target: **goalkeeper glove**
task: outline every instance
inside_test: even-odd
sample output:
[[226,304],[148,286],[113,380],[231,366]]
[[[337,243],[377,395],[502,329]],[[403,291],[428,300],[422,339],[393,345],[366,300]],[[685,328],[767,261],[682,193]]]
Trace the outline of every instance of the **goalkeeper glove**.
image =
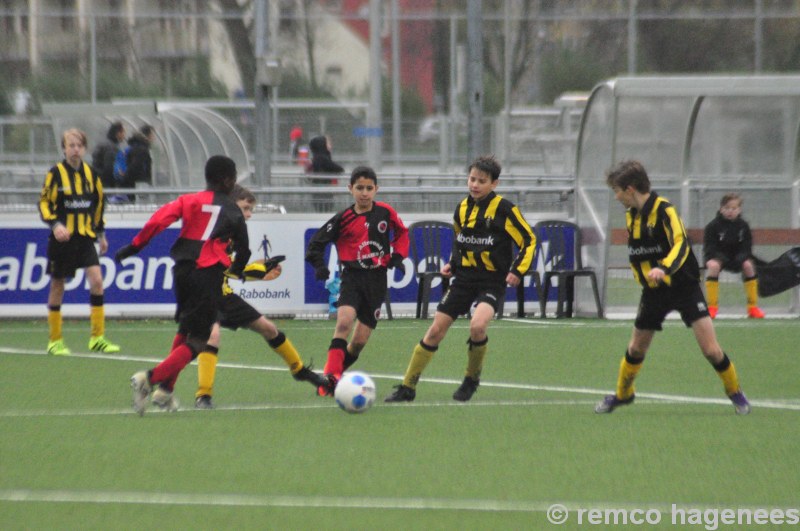
[[315,279],[317,280],[321,280],[323,281],[328,279],[330,275],[330,272],[328,268],[324,266],[320,266],[315,269]]
[[141,249],[131,244],[128,245],[124,246],[117,251],[114,257],[115,261],[118,263],[127,258],[136,255]]
[[405,272],[404,258],[398,253],[393,253],[389,262],[388,266],[397,270],[404,274]]

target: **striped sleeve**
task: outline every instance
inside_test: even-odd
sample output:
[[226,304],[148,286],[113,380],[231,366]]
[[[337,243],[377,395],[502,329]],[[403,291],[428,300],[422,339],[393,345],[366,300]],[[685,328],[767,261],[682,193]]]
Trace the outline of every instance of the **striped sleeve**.
[[688,257],[691,250],[690,244],[683,223],[678,214],[674,206],[668,205],[664,210],[664,227],[671,247],[666,257],[663,258],[660,265],[665,268],[668,274],[672,275],[681,267]]
[[528,271],[532,264],[535,250],[536,239],[531,228],[520,212],[517,206],[512,205],[511,210],[506,219],[505,229],[514,241],[520,250],[512,264],[511,271],[521,277]]
[[55,168],[51,168],[45,177],[45,181],[40,195],[39,204],[39,210],[41,219],[51,227],[58,221],[56,209],[56,204],[58,193],[58,180],[55,172]]

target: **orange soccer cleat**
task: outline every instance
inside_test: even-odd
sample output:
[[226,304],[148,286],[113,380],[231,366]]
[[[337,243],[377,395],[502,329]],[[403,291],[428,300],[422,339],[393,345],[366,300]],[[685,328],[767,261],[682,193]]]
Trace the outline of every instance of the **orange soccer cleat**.
[[758,307],[757,306],[753,306],[753,307],[748,308],[747,313],[748,318],[759,319],[763,319],[765,316],[764,312]]
[[715,319],[718,313],[718,306],[708,306],[708,310],[709,314],[712,319]]

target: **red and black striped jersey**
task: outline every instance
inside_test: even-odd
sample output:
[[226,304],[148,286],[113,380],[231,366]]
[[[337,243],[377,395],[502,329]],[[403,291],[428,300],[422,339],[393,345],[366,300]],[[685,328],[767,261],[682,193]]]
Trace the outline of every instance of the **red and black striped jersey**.
[[394,209],[388,204],[376,201],[370,211],[360,214],[355,212],[355,204],[338,213],[314,234],[309,243],[305,259],[316,268],[324,265],[324,248],[331,242],[335,243],[340,263],[344,268],[361,269],[373,269],[387,267],[393,253],[397,253],[404,258],[408,256],[409,245],[408,230]]
[[171,248],[170,255],[176,262],[194,261],[199,269],[219,264],[227,267],[231,266],[231,259],[229,255],[229,244],[231,244],[236,257],[231,271],[237,274],[243,269],[250,257],[249,241],[245,219],[240,209],[229,195],[207,190],[201,192],[183,195],[158,209],[134,238],[132,242],[135,247],[141,248],[148,244],[151,239],[178,220],[182,220],[180,235]]

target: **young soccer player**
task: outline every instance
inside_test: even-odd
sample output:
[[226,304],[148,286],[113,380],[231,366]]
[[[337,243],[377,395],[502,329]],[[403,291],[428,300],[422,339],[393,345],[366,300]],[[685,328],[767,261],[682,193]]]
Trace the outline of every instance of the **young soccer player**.
[[[472,305],[476,303],[470,323],[466,373],[462,383],[453,394],[453,399],[464,402],[470,400],[478,387],[488,344],[487,330],[501,300],[505,297],[506,285],[516,287],[532,264],[536,240],[533,232],[518,208],[510,201],[495,193],[502,167],[493,156],[484,156],[475,160],[468,168],[468,196],[459,203],[454,214],[454,245],[451,261],[443,266],[441,272],[446,277],[454,277],[447,292],[438,305],[432,324],[414,350],[403,381],[385,401],[390,402],[414,401],[416,394],[416,388],[422,373],[450,328],[459,315],[468,313]],[[514,243],[520,249],[515,257],[512,252]]]
[[[213,409],[212,395],[220,341],[220,327],[224,327],[235,331],[239,328],[247,328],[261,335],[270,347],[274,351],[283,359],[295,380],[309,382],[316,388],[326,385],[328,381],[305,366],[294,345],[276,325],[233,291],[226,276],[223,285],[223,296],[220,303],[220,319],[214,326],[205,349],[198,356],[198,387],[195,400],[195,407],[199,409]],[[232,195],[237,205],[241,210],[246,221],[252,216],[256,203],[256,197],[250,190],[237,184],[234,188]],[[185,340],[185,332],[180,330],[175,340],[179,342]],[[280,264],[274,267],[280,272]]]
[[[178,220],[182,220],[181,231],[169,254],[175,260],[174,277],[177,304],[176,313],[180,330],[186,331],[185,342],[176,341],[168,357],[152,369],[135,373],[131,378],[134,410],[143,416],[153,386],[159,384],[152,397],[152,402],[163,409],[177,410],[177,402],[173,396],[174,386],[181,371],[206,348],[212,327],[216,321],[222,295],[221,287],[226,269],[230,275],[241,277],[250,255],[248,234],[244,216],[230,195],[236,181],[237,173],[234,161],[228,157],[216,155],[209,158],[205,166],[206,190],[181,196],[157,210],[131,242],[116,253],[115,260],[119,262],[137,253],[158,234]],[[233,263],[228,255],[231,245],[235,258]]]
[[314,235],[309,243],[305,259],[315,269],[315,279],[323,281],[329,278],[330,272],[325,262],[324,249],[332,242],[336,247],[341,270],[341,287],[338,301],[336,327],[329,348],[324,373],[330,384],[317,389],[321,396],[332,394],[336,383],[344,371],[355,363],[376,326],[387,288],[387,268],[395,268],[404,273],[403,259],[408,256],[408,230],[394,209],[390,205],[374,200],[378,189],[377,175],[371,167],[359,166],[352,171],[348,188],[356,202],[332,217]]
[[108,243],[104,231],[104,194],[101,180],[83,160],[87,145],[87,136],[82,130],[72,128],[63,132],[61,142],[64,159],[49,170],[46,176],[38,205],[41,218],[49,227],[47,274],[51,275],[48,303],[49,338],[47,352],[52,355],[68,355],[72,353],[63,340],[61,307],[65,289],[65,279],[74,277],[77,269],[84,268],[90,291],[90,336],[88,348],[95,352],[115,353],[120,351],[120,347],[105,338],[104,295],[102,272],[95,243],[99,245],[100,255],[108,251]]
[[743,199],[736,193],[727,193],[722,196],[719,210],[715,218],[705,227],[703,253],[706,266],[706,278],[705,283],[709,314],[713,320],[718,312],[719,284],[719,275],[722,269],[742,274],[747,303],[747,314],[749,318],[761,319],[765,317],[764,313],[758,306],[758,278],[752,252],[752,235],[749,224],[741,216]]
[[630,160],[621,162],[607,173],[607,184],[613,190],[616,200],[626,208],[629,258],[635,279],[642,285],[642,292],[632,336],[619,368],[616,392],[608,395],[595,406],[595,413],[611,413],[618,407],[632,403],[635,397],[634,380],[639,371],[656,332],[662,330],[662,324],[667,314],[673,310],[678,311],[685,325],[692,328],[697,342],[703,354],[712,365],[723,383],[726,394],[734,405],[737,414],[745,415],[750,412],[750,404],[741,389],[735,367],[718,343],[700,284],[699,266],[693,252],[682,221],[673,205],[650,189],[650,180],[641,162]]

